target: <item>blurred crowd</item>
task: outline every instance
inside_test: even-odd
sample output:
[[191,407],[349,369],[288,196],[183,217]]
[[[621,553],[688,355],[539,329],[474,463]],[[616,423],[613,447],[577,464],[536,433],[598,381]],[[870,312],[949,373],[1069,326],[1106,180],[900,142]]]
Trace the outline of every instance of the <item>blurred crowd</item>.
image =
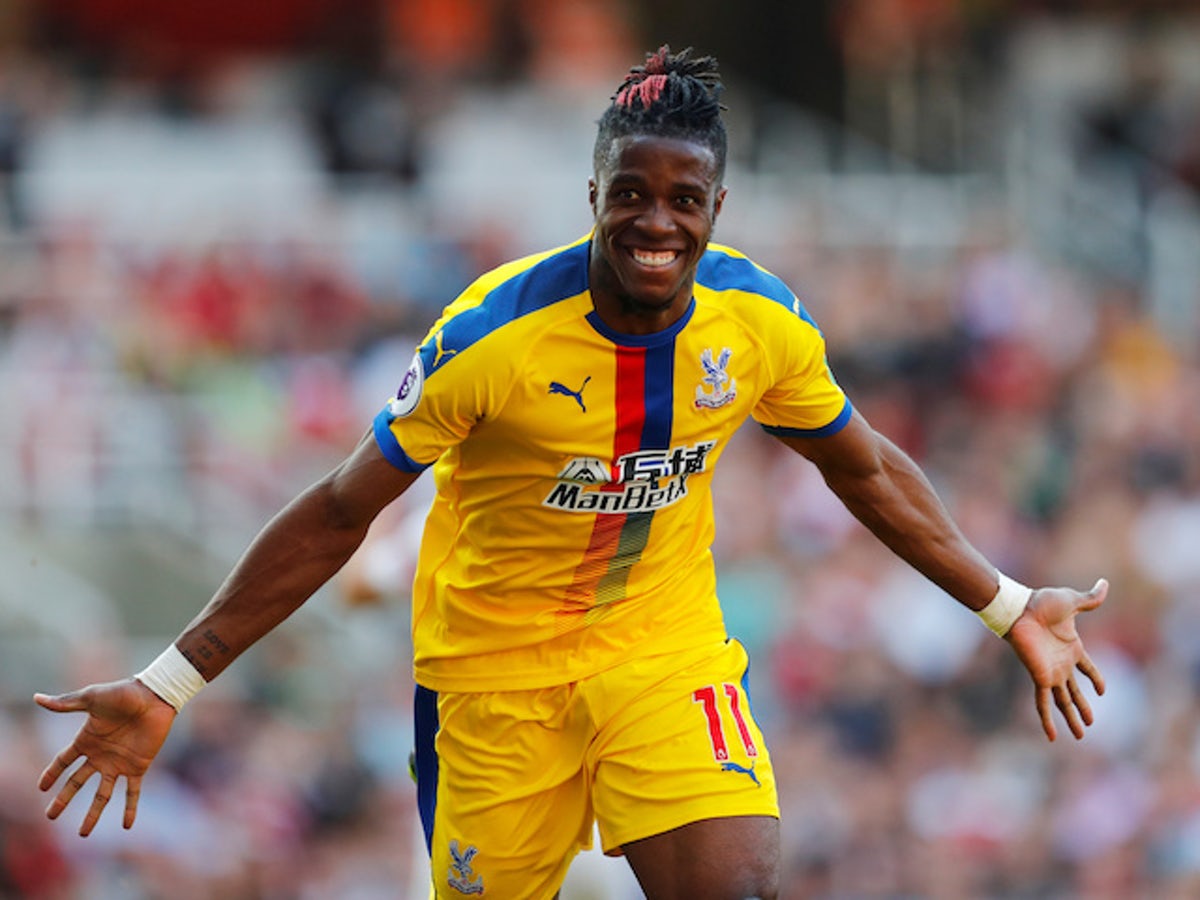
[[[424,896],[421,843],[408,764],[411,736],[406,594],[427,484],[389,510],[343,575],[188,707],[144,787],[138,825],[122,833],[116,808],[86,842],[74,836],[81,809],[47,823],[35,778],[78,723],[33,709],[28,693],[121,677],[148,661],[174,632],[141,628],[123,598],[71,586],[72,597],[21,593],[57,564],[49,548],[144,529],[172,536],[217,573],[279,504],[342,456],[391,390],[435,311],[481,270],[526,250],[539,215],[521,232],[437,207],[431,172],[454,149],[437,125],[469,87],[508,111],[562,102],[554,53],[575,55],[591,109],[639,51],[629,11],[614,3],[470,3],[389,5],[404,70],[349,66],[362,23],[289,77],[310,89],[305,144],[322,179],[311,221],[263,235],[260,224],[196,222],[169,234],[125,217],[79,216],[53,198],[44,122],[88,119],[116,107],[170,122],[225,103],[229,82],[164,81],[149,104],[137,77],[163,58],[127,50],[118,60],[4,51],[0,70],[0,551],[7,573],[0,606],[0,898],[371,898]],[[1078,624],[1109,685],[1086,739],[1045,743],[1025,673],[978,621],[889,555],[836,502],[813,469],[752,426],[739,433],[717,478],[718,575],[730,631],[750,648],[755,711],[768,734],[782,793],[786,896],[824,898],[1180,898],[1200,896],[1200,317],[1200,283],[1182,276],[1165,290],[1185,303],[1165,311],[1145,260],[1093,266],[1034,239],[1035,230],[996,192],[971,207],[951,240],[917,248],[875,240],[827,240],[803,213],[759,250],[752,208],[717,234],[786,278],[824,329],[833,369],[862,413],[918,460],[969,537],[1009,575],[1031,584],[1112,585],[1110,601]],[[1200,106],[1181,106],[1161,67],[1152,71],[1164,114],[1143,128],[1146,66],[1131,67],[1119,91],[1082,109],[1072,149],[1084,170],[1099,159],[1183,200],[1194,217]],[[948,41],[943,17],[956,3],[842,3],[838,21],[850,60],[891,21]],[[413,226],[380,232],[346,225],[366,194],[409,209]],[[602,867],[563,898],[637,896]],[[1029,17],[1079,12],[1084,3],[992,5]],[[181,627],[193,612],[165,584],[153,597]],[[753,172],[737,160],[729,206],[754,195]],[[87,19],[49,30],[65,47],[88,36]],[[272,96],[273,76],[235,82]],[[587,156],[581,157],[575,204],[583,209]],[[1123,4],[1095,4],[1133,29]],[[535,130],[546,123],[513,118],[511,128]]]

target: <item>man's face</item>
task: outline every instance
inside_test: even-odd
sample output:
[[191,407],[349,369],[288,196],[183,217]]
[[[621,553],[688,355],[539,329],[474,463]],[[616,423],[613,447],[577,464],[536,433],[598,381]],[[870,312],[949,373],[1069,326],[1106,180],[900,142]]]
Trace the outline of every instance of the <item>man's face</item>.
[[590,266],[591,288],[597,311],[607,324],[627,333],[653,332],[669,326],[684,312],[691,297],[695,269],[707,245],[726,192],[718,182],[718,166],[713,152],[707,146],[690,140],[645,136],[629,136],[616,139],[589,186],[595,223]]

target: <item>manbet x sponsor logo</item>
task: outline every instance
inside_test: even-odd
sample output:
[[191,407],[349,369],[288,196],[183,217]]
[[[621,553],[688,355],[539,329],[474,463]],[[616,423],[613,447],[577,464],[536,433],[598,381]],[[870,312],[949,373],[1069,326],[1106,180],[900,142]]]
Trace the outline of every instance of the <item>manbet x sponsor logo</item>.
[[716,445],[716,441],[706,441],[693,445],[660,450],[640,451],[623,455],[611,466],[595,457],[575,457],[558,474],[559,481],[543,501],[544,506],[572,512],[622,514],[655,510],[674,504],[687,495],[687,480],[690,475],[705,471],[710,453]]

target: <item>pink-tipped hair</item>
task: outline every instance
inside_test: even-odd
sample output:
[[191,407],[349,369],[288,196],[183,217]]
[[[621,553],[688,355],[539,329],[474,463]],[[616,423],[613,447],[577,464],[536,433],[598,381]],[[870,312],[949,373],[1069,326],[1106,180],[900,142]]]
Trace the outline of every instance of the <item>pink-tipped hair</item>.
[[629,83],[618,92],[615,99],[617,104],[631,109],[636,101],[640,99],[643,108],[648,109],[661,95],[667,83],[668,77],[662,73],[652,75],[642,75],[641,80]]

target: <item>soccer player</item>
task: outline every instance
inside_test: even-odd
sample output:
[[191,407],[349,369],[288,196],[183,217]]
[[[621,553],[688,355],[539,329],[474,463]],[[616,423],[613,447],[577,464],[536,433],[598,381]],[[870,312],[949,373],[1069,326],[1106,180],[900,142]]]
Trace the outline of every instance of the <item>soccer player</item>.
[[595,229],[570,245],[509,263],[481,277],[448,306],[420,345],[398,389],[350,456],[267,523],[210,602],[158,659],[137,676],[36,701],[49,710],[87,712],[79,733],[41,774],[45,791],[81,759],[46,810],[55,819],[92,775],[100,782],[80,832],[89,834],[122,776],[126,779],[125,827],[134,822],[141,782],[182,704],[332,577],[360,545],[371,521],[432,465],[436,491],[422,543],[413,594],[418,796],[437,896],[554,897],[576,852],[589,843],[596,821],[605,852],[624,854],[649,898],[770,898],[780,890],[778,808],[771,759],[746,697],[746,652],[726,635],[715,587],[710,479],[731,437],[748,416],[817,467],[832,490],[879,539],[1004,637],[1033,677],[1036,709],[1048,739],[1056,738],[1055,706],[1077,739],[1093,718],[1075,670],[1103,692],[1103,680],[1076,635],[1075,615],[1101,605],[1108,587],[1028,589],[996,570],[962,535],[915,464],[856,411],[829,371],[822,334],[788,286],[740,253],[709,241],[723,203],[726,144],[715,61],[663,48],[629,73],[599,122],[589,191]]

